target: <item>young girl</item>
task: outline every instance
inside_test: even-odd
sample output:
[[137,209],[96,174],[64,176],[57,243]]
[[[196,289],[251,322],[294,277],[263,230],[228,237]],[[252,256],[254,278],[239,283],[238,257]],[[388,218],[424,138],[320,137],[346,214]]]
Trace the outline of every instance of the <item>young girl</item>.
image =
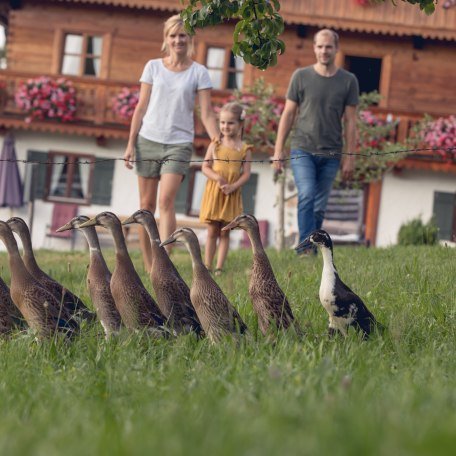
[[200,220],[208,224],[208,234],[205,252],[205,264],[211,271],[218,239],[219,243],[215,275],[221,275],[229,247],[229,231],[221,231],[222,228],[243,211],[241,192],[241,186],[246,183],[250,176],[251,168],[250,162],[251,158],[251,146],[242,143],[242,135],[244,124],[245,112],[240,104],[233,101],[224,105],[220,112],[219,125],[221,134],[219,140],[214,140],[208,148],[202,168],[202,172],[208,179],[202,200],[200,214]]

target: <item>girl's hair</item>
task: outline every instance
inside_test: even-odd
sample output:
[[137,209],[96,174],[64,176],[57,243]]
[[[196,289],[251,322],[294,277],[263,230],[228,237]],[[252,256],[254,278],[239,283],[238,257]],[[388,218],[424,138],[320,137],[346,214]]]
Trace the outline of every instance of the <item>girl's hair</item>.
[[237,102],[233,101],[234,102],[229,102],[222,106],[220,112],[225,111],[231,112],[235,115],[239,122],[243,122],[245,120],[246,114],[245,110],[243,106]]
[[[166,20],[164,24],[163,35],[163,41],[162,45],[161,50],[167,54],[169,54],[169,50],[166,41],[166,39],[170,33],[180,32],[183,31],[185,33],[184,23],[182,19],[179,14],[172,16]],[[187,57],[191,57],[193,53],[193,40],[192,36],[188,35],[189,39],[187,50]]]

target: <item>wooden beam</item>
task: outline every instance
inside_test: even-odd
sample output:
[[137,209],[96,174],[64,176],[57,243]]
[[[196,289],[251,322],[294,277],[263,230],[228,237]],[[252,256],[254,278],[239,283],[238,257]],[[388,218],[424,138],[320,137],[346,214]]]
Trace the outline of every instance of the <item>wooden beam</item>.
[[366,220],[365,233],[365,238],[367,243],[372,246],[376,246],[376,238],[379,215],[380,202],[381,198],[382,182],[381,180],[375,182],[371,182],[368,187],[367,194]]

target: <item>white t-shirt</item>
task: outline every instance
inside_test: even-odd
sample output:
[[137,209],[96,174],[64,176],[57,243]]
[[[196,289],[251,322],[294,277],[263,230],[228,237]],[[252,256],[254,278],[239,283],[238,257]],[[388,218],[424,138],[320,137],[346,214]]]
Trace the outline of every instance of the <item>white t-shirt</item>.
[[193,142],[194,136],[194,110],[196,91],[213,88],[207,68],[195,61],[186,70],[179,72],[172,72],[164,66],[162,59],[153,59],[146,64],[139,82],[152,85],[150,100],[139,133],[143,137],[149,140],[164,144],[177,144]]

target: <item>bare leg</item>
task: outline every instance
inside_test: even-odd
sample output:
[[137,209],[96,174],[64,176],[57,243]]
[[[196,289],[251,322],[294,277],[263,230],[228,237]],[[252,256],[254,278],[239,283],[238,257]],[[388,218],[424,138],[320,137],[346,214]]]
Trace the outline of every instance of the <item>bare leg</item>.
[[[157,178],[147,178],[138,176],[139,191],[140,199],[140,209],[146,209],[153,213],[155,212],[156,206],[158,182],[159,182]],[[139,232],[139,237],[140,245],[143,256],[144,267],[148,273],[151,268],[151,249],[149,237],[143,227],[140,227]]]
[[[221,270],[222,269],[228,253],[230,240],[230,232],[228,231],[220,231],[220,239],[218,249],[217,264],[216,268]],[[222,228],[222,224],[220,224],[220,229]]]
[[[176,229],[175,199],[182,180],[182,175],[174,174],[163,174],[160,179],[159,204],[159,227],[160,237],[162,241],[166,240]],[[167,251],[169,252],[171,248],[167,246]]]
[[217,244],[217,240],[220,235],[220,227],[217,222],[213,222],[208,224],[208,230],[206,243],[205,250],[205,264],[208,269],[212,268],[214,258]]

